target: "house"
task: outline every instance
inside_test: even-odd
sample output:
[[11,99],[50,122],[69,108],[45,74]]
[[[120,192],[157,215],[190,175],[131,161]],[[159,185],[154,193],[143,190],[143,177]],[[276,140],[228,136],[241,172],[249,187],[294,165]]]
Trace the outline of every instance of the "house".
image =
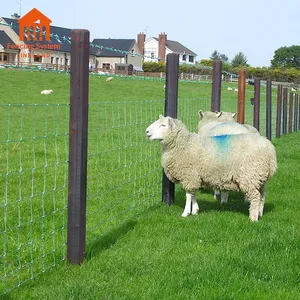
[[[134,70],[140,70],[142,67],[142,62],[143,58],[141,54],[140,50],[135,39],[112,39],[94,39],[91,44],[101,46],[104,48],[96,47],[92,47],[91,52],[89,52],[95,56],[95,68],[100,68],[106,70],[115,70],[117,65],[120,69],[121,64],[123,64],[124,68],[129,65],[133,65]],[[116,51],[113,50],[116,49]]]
[[[2,63],[19,64],[29,64],[38,65],[45,64],[49,66],[54,65],[59,68],[64,68],[70,66],[70,59],[71,45],[70,41],[71,35],[71,30],[72,29],[54,26],[50,26],[50,20],[42,17],[39,20],[39,22],[32,26],[38,30],[43,27],[41,30],[46,31],[46,36],[43,36],[43,41],[38,31],[36,35],[33,29],[30,34],[20,30],[28,21],[25,14],[22,19],[15,13],[12,18],[0,17],[0,21],[11,26],[1,25],[0,23],[0,43],[2,46],[2,51],[0,47],[0,53],[3,52],[2,59],[3,57]],[[41,27],[42,22],[46,23],[46,29],[49,24],[52,37],[49,34],[49,40],[46,40],[48,31],[44,30],[44,23]],[[95,63],[95,56],[90,54],[90,64]],[[25,18],[26,23],[20,22]],[[3,42],[6,45],[2,45]]]
[[7,35],[7,33],[2,30],[0,30],[0,65],[1,63],[8,64],[13,64],[15,60],[19,53],[19,50],[15,49],[11,49],[7,48],[9,44],[13,44],[13,42],[11,38]]
[[170,40],[167,39],[167,35],[164,33],[160,33],[158,38],[154,37],[150,37],[147,41],[144,33],[139,33],[137,36],[137,42],[139,46],[141,53],[145,56],[144,59],[145,62],[158,62],[160,57],[162,61],[166,61],[167,54],[172,53],[179,53],[179,63],[196,64],[196,57],[198,55],[180,43],[176,41]]

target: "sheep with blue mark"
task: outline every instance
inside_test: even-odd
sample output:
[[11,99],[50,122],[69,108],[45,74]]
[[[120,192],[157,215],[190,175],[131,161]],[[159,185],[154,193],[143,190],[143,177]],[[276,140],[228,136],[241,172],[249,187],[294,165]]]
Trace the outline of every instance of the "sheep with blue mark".
[[146,129],[146,134],[149,140],[159,140],[162,147],[162,151],[161,164],[168,179],[174,183],[181,184],[186,193],[186,203],[182,216],[194,215],[198,214],[199,208],[196,198],[196,192],[200,187],[205,187],[222,190],[235,191],[239,191],[245,194],[248,199],[250,204],[249,211],[249,217],[251,221],[256,222],[263,214],[267,181],[275,174],[277,167],[276,151],[271,142],[266,138],[256,134],[245,134],[214,136],[201,136],[195,133],[189,132],[185,125],[179,120],[169,117],[158,116],[160,117]]
[[[228,134],[254,133],[259,134],[258,130],[254,127],[248,124],[241,124],[237,123],[235,119],[236,113],[219,111],[212,112],[210,111],[204,111],[200,110],[198,113],[199,118],[198,127],[198,134],[202,136],[210,135],[209,136]],[[221,204],[228,203],[228,191],[224,191],[214,190],[214,198],[216,199],[221,195]],[[244,201],[247,201],[246,197]]]

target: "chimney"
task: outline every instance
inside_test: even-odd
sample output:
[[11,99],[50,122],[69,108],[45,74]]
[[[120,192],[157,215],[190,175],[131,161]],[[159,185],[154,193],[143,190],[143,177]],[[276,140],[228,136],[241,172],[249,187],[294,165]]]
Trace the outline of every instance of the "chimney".
[[165,33],[161,33],[160,35],[159,33],[159,45],[158,56],[161,58],[163,59],[159,60],[165,62],[166,51],[167,35]]
[[144,55],[144,47],[145,39],[146,35],[143,33],[139,33],[137,36],[137,41],[138,47],[142,55]]
[[16,20],[19,20],[20,19],[20,15],[16,14],[18,13],[13,13],[15,14],[11,15],[12,18]]

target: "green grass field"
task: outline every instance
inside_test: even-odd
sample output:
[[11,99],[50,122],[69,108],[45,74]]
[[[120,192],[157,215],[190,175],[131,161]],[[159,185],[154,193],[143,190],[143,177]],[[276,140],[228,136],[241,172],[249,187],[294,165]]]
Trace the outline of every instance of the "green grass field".
[[[0,224],[1,263],[3,267],[0,273],[0,295],[21,284],[3,297],[7,299],[234,299],[298,299],[300,277],[299,264],[299,221],[297,217],[297,202],[295,197],[300,178],[296,162],[299,158],[299,133],[290,134],[274,141],[278,155],[278,174],[270,181],[266,203],[266,213],[258,224],[251,224],[248,218],[248,205],[244,204],[239,193],[230,194],[229,203],[223,206],[213,199],[211,190],[197,195],[201,212],[199,216],[185,219],[181,218],[185,197],[183,190],[177,185],[175,206],[167,207],[161,203],[161,184],[160,149],[158,143],[149,143],[145,136],[145,128],[164,111],[164,81],[115,78],[112,82],[105,82],[106,77],[91,77],[89,93],[88,179],[87,194],[87,258],[82,266],[71,266],[65,261],[66,249],[68,179],[69,105],[69,76],[63,74],[10,70],[0,70],[1,120],[0,145],[1,149],[0,172],[0,208],[3,220]],[[178,118],[182,119],[192,131],[197,129],[198,109],[210,110],[211,83],[179,82]],[[222,110],[236,111],[237,95],[225,88],[234,84],[228,83],[222,89]],[[246,121],[252,122],[252,105],[246,104]],[[48,96],[40,95],[42,89],[53,89],[54,93]],[[247,86],[247,99],[253,98],[253,89]],[[262,107],[264,102],[262,89]]]

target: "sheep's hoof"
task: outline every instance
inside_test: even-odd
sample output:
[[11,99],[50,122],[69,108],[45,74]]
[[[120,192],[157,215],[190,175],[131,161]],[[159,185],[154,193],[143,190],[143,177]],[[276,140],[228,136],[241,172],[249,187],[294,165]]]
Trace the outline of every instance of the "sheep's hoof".
[[192,211],[192,215],[198,215],[199,211],[199,209],[195,209],[197,210]]
[[254,215],[250,215],[250,220],[253,222],[257,222],[258,220],[258,214],[252,214]]
[[182,215],[182,217],[186,217],[191,213],[184,213],[186,212],[182,213],[181,217]]

